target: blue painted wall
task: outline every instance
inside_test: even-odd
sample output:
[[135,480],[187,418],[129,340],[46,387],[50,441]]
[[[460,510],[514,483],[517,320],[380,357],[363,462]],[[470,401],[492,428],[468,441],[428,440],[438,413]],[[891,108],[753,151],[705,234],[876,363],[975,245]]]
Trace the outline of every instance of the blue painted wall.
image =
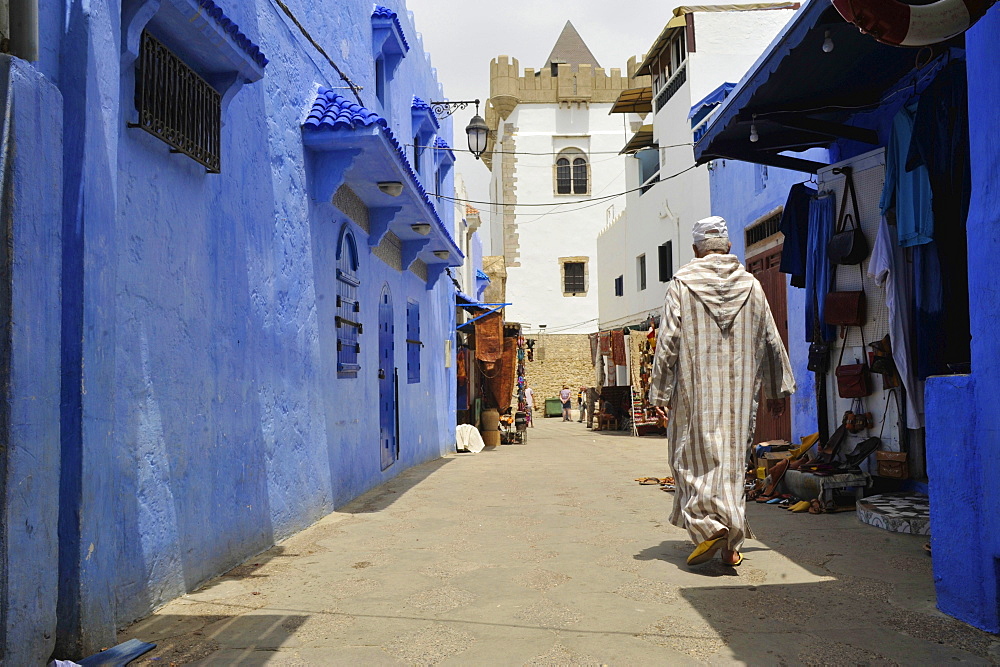
[[62,98],[55,85],[27,62],[0,55],[0,98],[10,105],[9,123],[0,121],[4,134],[0,159],[0,220],[0,318],[3,338],[0,347],[0,527],[0,663],[12,665],[37,664],[50,655],[55,641],[58,574],[58,550],[57,533],[60,442],[59,437],[59,366],[60,326],[59,301],[62,171]]
[[[333,69],[272,1],[221,1],[224,11],[270,59],[263,80],[243,87],[223,114],[222,174],[214,175],[127,122],[133,120],[134,67],[121,59],[121,3],[64,2],[40,3],[41,57],[32,69],[54,83],[36,104],[34,125],[25,130],[40,152],[49,149],[65,188],[47,188],[48,220],[63,220],[46,242],[58,247],[25,277],[37,279],[62,301],[41,314],[42,298],[26,313],[55,338],[37,337],[27,349],[42,397],[24,423],[40,424],[36,446],[54,448],[36,462],[47,470],[34,478],[39,497],[58,488],[58,507],[40,504],[34,537],[9,537],[8,557],[48,535],[34,562],[41,568],[58,543],[58,567],[48,562],[46,573],[58,572],[58,656],[73,658],[114,643],[116,629],[251,556],[411,466],[454,448],[455,364],[445,364],[445,341],[454,342],[454,289],[446,277],[431,288],[411,271],[398,272],[370,253],[364,231],[333,206],[310,199],[301,127],[319,87],[344,86]],[[293,12],[361,91],[365,104],[380,112],[375,93],[370,1],[344,0],[322,4],[288,0]],[[361,370],[357,378],[337,378],[333,311],[336,239],[342,225],[352,225],[359,245],[362,307]],[[379,463],[375,330],[377,294],[388,283],[396,306],[396,364],[400,369],[400,461],[382,473]],[[410,49],[394,76],[391,90],[392,130],[403,140],[411,136],[410,103],[414,94],[428,101],[444,95],[403,2],[386,2],[397,14]],[[19,563],[5,595],[10,602],[38,593],[30,624],[10,629],[9,646],[55,619],[55,583]],[[406,384],[405,307],[408,298],[419,302],[421,315],[421,383]],[[45,660],[51,651],[32,639],[32,662]],[[452,203],[437,207],[447,229],[452,226]],[[11,455],[5,480],[25,462]],[[438,133],[453,145],[449,118]],[[61,118],[67,119],[62,146],[56,139]],[[54,363],[47,376],[35,357]],[[19,182],[26,185],[37,161]],[[454,188],[449,174],[443,192]]]
[[1000,41],[1000,8],[995,7],[966,34],[972,176],[972,198],[968,221],[969,283],[972,337],[972,376],[928,378],[925,390],[928,468],[930,480],[932,542],[938,608],[986,631],[1000,633],[1000,519],[995,510],[1000,504],[1000,478],[994,473],[1000,466],[1000,351],[997,345],[997,331],[1000,326],[1000,278],[995,269],[1000,248],[1000,155],[995,138],[1000,134],[1000,118],[996,111],[1000,98],[1000,72],[996,65],[996,46]]
[[[733,251],[745,264],[746,256],[744,230],[750,224],[785,204],[792,185],[808,180],[810,175],[789,170],[767,167],[766,179],[760,179],[759,165],[733,160],[714,160],[710,178],[712,214],[721,216],[727,220]],[[791,398],[791,423],[793,439],[815,432],[817,423],[814,374],[807,370],[808,346],[803,343],[802,335],[805,316],[805,290],[787,286],[787,312],[789,355],[798,390]],[[806,159],[824,162],[827,158],[826,150],[813,149],[805,154]]]

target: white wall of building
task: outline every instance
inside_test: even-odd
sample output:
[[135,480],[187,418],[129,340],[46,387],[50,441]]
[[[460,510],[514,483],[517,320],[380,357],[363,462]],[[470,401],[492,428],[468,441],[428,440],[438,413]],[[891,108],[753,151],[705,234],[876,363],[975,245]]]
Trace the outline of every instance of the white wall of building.
[[[672,264],[675,271],[693,258],[691,227],[694,222],[711,214],[711,197],[708,165],[691,168],[694,164],[691,126],[688,117],[691,107],[724,82],[737,82],[760,55],[777,33],[794,14],[794,9],[733,12],[697,12],[695,16],[696,52],[687,54],[687,80],[659,111],[647,116],[644,122],[653,124],[654,135],[660,154],[659,181],[644,193],[630,192],[626,199],[626,211],[601,233],[597,241],[600,264],[600,329],[607,329],[641,322],[661,309],[666,286],[659,278],[658,263],[659,246],[669,240],[672,244]],[[624,159],[628,190],[641,186],[638,159],[630,157]],[[637,257],[646,256],[646,289],[639,290]],[[614,296],[614,278],[623,276],[624,295]]]
[[[528,332],[536,331],[543,323],[551,333],[589,333],[597,330],[598,306],[598,266],[596,238],[607,222],[610,202],[594,201],[601,196],[623,192],[625,185],[623,158],[616,155],[628,137],[621,115],[609,115],[610,104],[574,104],[520,104],[500,125],[497,150],[508,150],[506,130],[513,125],[516,159],[513,168],[513,191],[517,203],[547,204],[539,207],[516,206],[516,257],[507,264],[507,300],[513,304],[506,309],[506,319],[530,325]],[[555,195],[555,154],[566,148],[578,148],[587,155],[590,165],[590,193],[586,195]],[[586,292],[575,296],[564,296],[560,258],[586,257],[587,275]],[[492,253],[501,254],[503,246],[502,212],[496,206],[491,213]],[[504,160],[496,154],[491,185],[494,201],[500,201]]]

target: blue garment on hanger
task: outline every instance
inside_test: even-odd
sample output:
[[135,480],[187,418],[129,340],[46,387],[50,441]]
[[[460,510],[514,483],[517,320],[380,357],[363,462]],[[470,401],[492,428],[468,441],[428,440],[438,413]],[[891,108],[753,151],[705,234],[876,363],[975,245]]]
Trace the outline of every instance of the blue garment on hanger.
[[824,319],[825,298],[830,288],[831,269],[826,250],[826,243],[834,232],[836,202],[833,195],[815,197],[810,201],[808,237],[807,241],[805,331],[805,340],[811,343],[814,339],[814,325],[818,322],[820,334],[823,340],[832,341],[836,335],[835,327],[825,324]]
[[918,166],[911,171],[905,169],[913,134],[917,103],[913,103],[900,109],[893,120],[891,133],[886,152],[885,180],[880,205],[882,216],[894,208],[899,244],[904,247],[910,247],[931,242],[934,237],[934,221],[931,183],[926,166]]
[[783,273],[792,275],[791,286],[802,288],[806,286],[806,265],[808,253],[808,242],[809,214],[812,198],[816,193],[815,189],[801,183],[791,186],[781,218],[780,228],[784,236],[784,241],[779,270]]

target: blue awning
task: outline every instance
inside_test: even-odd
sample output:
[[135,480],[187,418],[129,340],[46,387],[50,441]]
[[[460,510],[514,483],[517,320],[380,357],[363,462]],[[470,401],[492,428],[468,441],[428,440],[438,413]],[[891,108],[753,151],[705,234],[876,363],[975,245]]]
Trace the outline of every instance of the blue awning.
[[476,270],[476,277],[477,281],[483,281],[488,283],[492,282],[489,276],[481,270]]
[[687,118],[691,120],[707,107],[712,107],[723,102],[731,91],[736,87],[736,83],[724,82],[700,101],[692,107]]
[[[828,0],[808,0],[723,102],[694,148],[698,164],[720,158],[734,159],[803,171],[815,171],[825,165],[788,154],[828,146],[840,138],[878,146],[879,142],[876,132],[864,126],[860,111],[877,108],[883,95],[913,68],[914,50],[883,45],[844,20]],[[835,48],[826,53],[822,47],[828,31]],[[751,126],[756,126],[758,141],[750,142]]]

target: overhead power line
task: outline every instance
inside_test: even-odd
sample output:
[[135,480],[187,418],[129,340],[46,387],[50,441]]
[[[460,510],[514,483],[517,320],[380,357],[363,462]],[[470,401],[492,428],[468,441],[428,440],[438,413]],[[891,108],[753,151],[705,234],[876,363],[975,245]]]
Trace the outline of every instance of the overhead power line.
[[[491,206],[546,207],[568,206],[585,203],[590,204],[600,203],[634,192],[639,191],[648,186],[644,185],[623,192],[587,199],[569,202],[525,203],[515,202],[517,203],[491,202],[455,198],[439,194],[431,195],[439,199],[465,204],[477,204],[485,206]],[[692,163],[692,165],[672,175],[660,178],[658,182],[670,180],[700,166]]]

